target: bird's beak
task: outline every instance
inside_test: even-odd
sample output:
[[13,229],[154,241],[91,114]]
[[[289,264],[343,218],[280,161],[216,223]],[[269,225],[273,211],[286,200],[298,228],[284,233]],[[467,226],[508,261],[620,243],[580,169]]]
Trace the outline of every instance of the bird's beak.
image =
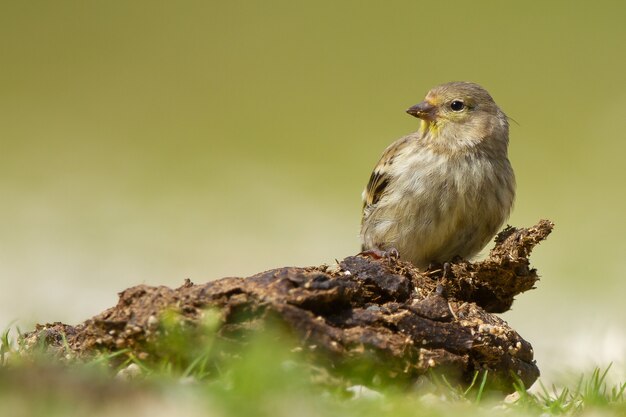
[[430,121],[434,121],[436,117],[436,107],[428,101],[424,101],[411,107],[405,111],[409,114],[420,119]]

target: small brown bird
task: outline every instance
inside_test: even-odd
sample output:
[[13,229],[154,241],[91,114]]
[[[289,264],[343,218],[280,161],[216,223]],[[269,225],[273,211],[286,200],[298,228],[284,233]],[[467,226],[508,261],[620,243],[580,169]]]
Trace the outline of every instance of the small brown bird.
[[515,195],[515,177],[507,155],[508,141],[508,119],[487,91],[477,84],[466,82],[451,82],[436,87],[429,91],[424,101],[408,109],[407,113],[422,119],[419,130],[396,141],[387,148],[373,171],[363,195],[363,213],[361,229],[362,251],[378,252],[398,251],[400,257],[422,268],[434,263],[444,263],[458,256],[468,259],[475,255],[492,239],[509,215]]

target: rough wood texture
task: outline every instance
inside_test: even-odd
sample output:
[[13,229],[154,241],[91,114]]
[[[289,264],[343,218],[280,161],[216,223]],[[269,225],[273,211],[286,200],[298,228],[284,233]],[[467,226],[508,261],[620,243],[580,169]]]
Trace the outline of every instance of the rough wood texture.
[[25,336],[27,347],[43,340],[51,347],[67,346],[78,356],[88,355],[96,351],[112,351],[127,348],[139,357],[146,356],[146,346],[159,337],[158,316],[167,309],[178,311],[190,324],[198,321],[207,307],[217,308],[221,313],[220,337],[231,338],[271,318],[277,319],[296,336],[300,348],[333,370],[355,362],[368,369],[367,375],[407,383],[432,370],[454,375],[468,383],[476,370],[489,370],[491,386],[510,392],[514,374],[529,387],[539,375],[531,345],[492,312],[508,311],[515,295],[530,289],[538,279],[536,270],[530,268],[528,258],[533,247],[548,236],[554,225],[543,219],[536,226],[526,229],[507,228],[496,237],[496,245],[485,260],[474,263],[463,261],[447,264],[438,269],[423,272],[400,260],[350,256],[336,265],[304,268],[287,267],[260,273],[248,278],[225,278],[199,285],[187,282],[179,288],[136,286],[123,291],[116,306],[77,326],[60,324],[38,325],[35,331]]

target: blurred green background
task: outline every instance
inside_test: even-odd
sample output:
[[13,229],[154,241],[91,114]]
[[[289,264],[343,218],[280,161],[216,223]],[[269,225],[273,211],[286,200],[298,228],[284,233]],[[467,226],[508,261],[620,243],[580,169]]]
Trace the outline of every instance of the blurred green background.
[[505,318],[534,345],[540,367],[548,373],[565,362],[583,366],[623,361],[626,356],[626,241],[626,164],[622,161],[626,150],[626,7],[623,2],[480,2],[238,1],[2,1],[0,5],[0,325],[16,321],[23,328],[45,321],[79,322],[116,303],[116,292],[139,283],[179,286],[186,277],[197,283],[224,276],[243,276],[278,266],[328,263],[357,252],[362,188],[385,145],[418,128],[418,121],[403,112],[434,85],[453,80],[470,80],[484,85],[516,123],[512,123],[510,157],[518,178],[518,198],[510,223],[526,227],[545,217],[557,223],[553,236],[538,248],[532,260],[542,276],[537,290],[522,295]]

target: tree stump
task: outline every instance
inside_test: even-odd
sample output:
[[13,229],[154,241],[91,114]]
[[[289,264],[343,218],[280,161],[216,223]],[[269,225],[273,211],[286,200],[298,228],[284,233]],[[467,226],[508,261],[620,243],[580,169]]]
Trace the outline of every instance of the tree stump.
[[221,316],[218,337],[233,338],[243,330],[253,328],[271,318],[283,324],[294,336],[299,349],[309,352],[330,369],[336,369],[345,364],[360,363],[368,370],[364,374],[388,381],[411,382],[431,371],[454,375],[466,384],[470,383],[476,371],[488,370],[489,385],[506,392],[512,391],[512,383],[519,378],[528,388],[539,376],[531,345],[494,313],[504,312],[510,308],[516,295],[532,288],[538,279],[535,269],[530,268],[528,258],[532,249],[552,231],[553,223],[544,219],[528,230],[508,227],[495,238],[495,246],[485,260],[474,262],[459,260],[428,271],[420,271],[409,263],[394,259],[374,259],[364,256],[350,256],[332,266],[278,268],[246,278],[225,278],[198,285],[188,282],[176,289],[140,285],[123,291],[116,306],[76,326],[57,323],[37,326],[34,331],[24,336],[26,350],[42,341],[52,348],[70,349],[75,356],[84,357],[97,352],[127,349],[140,357],[147,355],[146,347],[159,337],[158,319],[163,312],[174,310],[190,323],[198,323],[207,308],[217,309]]

